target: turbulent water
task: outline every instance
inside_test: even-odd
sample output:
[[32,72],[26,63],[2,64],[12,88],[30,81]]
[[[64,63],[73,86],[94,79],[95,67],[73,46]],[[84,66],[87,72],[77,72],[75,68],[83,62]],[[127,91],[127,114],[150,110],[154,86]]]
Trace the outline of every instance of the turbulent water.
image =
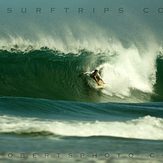
[[[163,14],[158,13],[158,9],[163,4],[161,0],[152,1],[152,0],[137,2],[126,0],[125,3],[121,0],[116,1],[95,1],[94,5],[86,1],[69,2],[70,9],[70,13],[65,14],[62,10],[69,3],[62,1],[55,3],[49,0],[47,4],[41,0],[39,1],[40,6],[44,6],[44,12],[39,15],[33,12],[34,8],[39,7],[30,0],[28,2],[16,0],[16,2],[9,5],[7,1],[0,1],[1,10],[0,21],[1,19],[0,34],[0,162],[20,162],[24,161],[35,162],[72,162],[123,163],[137,162],[148,163],[161,163],[163,159],[163,41],[162,20]],[[99,70],[102,78],[106,84],[103,89],[97,88],[95,82],[85,73],[89,73],[96,69]],[[79,7],[85,7],[87,12],[84,14],[80,14],[75,11]],[[53,6],[57,7],[55,15],[47,13],[48,9]],[[23,4],[29,12],[25,14],[19,13]],[[111,10],[107,15],[102,12],[103,8],[109,6]],[[147,14],[142,13],[142,8],[148,7],[150,12]],[[117,12],[121,6],[125,9],[123,14]],[[13,13],[7,13],[7,8],[11,6]],[[97,12],[92,14],[92,7],[96,8]]]

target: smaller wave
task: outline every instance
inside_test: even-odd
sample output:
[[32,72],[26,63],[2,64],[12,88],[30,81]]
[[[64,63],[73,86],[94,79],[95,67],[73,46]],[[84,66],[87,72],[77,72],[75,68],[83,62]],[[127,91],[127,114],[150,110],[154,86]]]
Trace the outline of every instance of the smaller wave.
[[146,116],[141,118],[128,121],[120,122],[115,121],[113,122],[108,122],[96,121],[92,122],[76,121],[61,121],[47,120],[43,120],[36,118],[24,118],[20,117],[4,116],[0,116],[0,122],[1,124],[0,129],[0,133],[7,133],[24,134],[28,134],[26,135],[37,133],[35,134],[42,133],[47,133],[54,136],[59,135],[65,137],[73,136],[74,137],[81,137],[104,136],[110,136],[114,137],[131,138],[138,139],[159,140],[163,140],[163,119],[149,116]]

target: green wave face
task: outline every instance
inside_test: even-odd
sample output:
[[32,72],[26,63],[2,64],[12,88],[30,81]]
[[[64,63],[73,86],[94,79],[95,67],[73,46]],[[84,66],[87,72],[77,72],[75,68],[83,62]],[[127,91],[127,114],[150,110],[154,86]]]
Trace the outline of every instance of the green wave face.
[[144,90],[138,89],[128,88],[130,93],[127,95],[122,92],[117,93],[117,91],[121,91],[121,89],[114,90],[113,87],[110,87],[110,92],[113,93],[109,95],[109,89],[97,89],[90,87],[86,76],[82,75],[83,72],[90,72],[97,68],[102,67],[102,74],[103,78],[107,81],[106,76],[109,76],[110,83],[108,87],[114,85],[110,79],[112,76],[106,70],[109,64],[109,70],[116,71],[110,67],[115,64],[114,59],[115,56],[111,56],[107,54],[96,54],[84,50],[79,52],[78,54],[71,54],[73,53],[65,54],[57,51],[53,51],[49,49],[43,49],[39,50],[34,50],[24,53],[26,52],[0,51],[0,96],[9,96],[30,97],[45,98],[61,100],[88,101],[86,102],[104,102],[113,101],[119,102],[158,101],[163,99],[162,86],[163,81],[162,74],[162,60],[160,59],[157,60],[157,77],[156,82],[153,86],[153,92],[144,92]]
[[[74,56],[73,54],[63,55],[61,53],[49,51],[47,50],[43,51],[34,51],[27,54],[19,53],[1,52],[0,58],[0,96],[17,96],[36,97],[49,98],[54,99],[77,100],[81,101],[83,100],[89,101],[93,100],[92,94],[92,90],[88,88],[84,79],[79,75],[84,71],[85,66],[89,66],[89,62],[85,63],[91,58],[85,54],[78,57]],[[97,99],[98,93],[94,92]]]

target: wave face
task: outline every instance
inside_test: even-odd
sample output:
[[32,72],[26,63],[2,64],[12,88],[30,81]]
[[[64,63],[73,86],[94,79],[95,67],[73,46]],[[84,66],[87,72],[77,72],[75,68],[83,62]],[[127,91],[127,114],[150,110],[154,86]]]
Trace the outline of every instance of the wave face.
[[[163,98],[162,83],[163,78],[162,75],[162,70],[163,62],[161,58],[153,58],[153,56],[143,56],[142,58],[136,48],[123,50],[119,49],[119,52],[97,53],[82,50],[77,53],[67,53],[67,54],[52,50],[45,47],[38,50],[31,50],[26,52],[18,51],[18,49],[13,49],[9,51],[1,50],[0,53],[0,96],[11,96],[34,97],[67,100],[101,102],[117,101],[120,102],[135,102],[154,101],[158,101]],[[95,69],[100,69],[103,80],[107,83],[105,88],[102,90],[90,87],[88,79],[81,73],[86,72],[90,72]]]

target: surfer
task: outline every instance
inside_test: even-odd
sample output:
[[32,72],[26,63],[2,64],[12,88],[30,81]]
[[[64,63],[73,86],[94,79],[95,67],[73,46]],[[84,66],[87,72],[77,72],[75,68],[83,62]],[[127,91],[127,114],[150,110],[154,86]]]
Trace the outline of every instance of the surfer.
[[98,85],[102,85],[105,84],[100,75],[98,70],[96,68],[93,73],[90,74],[90,77],[94,79]]

